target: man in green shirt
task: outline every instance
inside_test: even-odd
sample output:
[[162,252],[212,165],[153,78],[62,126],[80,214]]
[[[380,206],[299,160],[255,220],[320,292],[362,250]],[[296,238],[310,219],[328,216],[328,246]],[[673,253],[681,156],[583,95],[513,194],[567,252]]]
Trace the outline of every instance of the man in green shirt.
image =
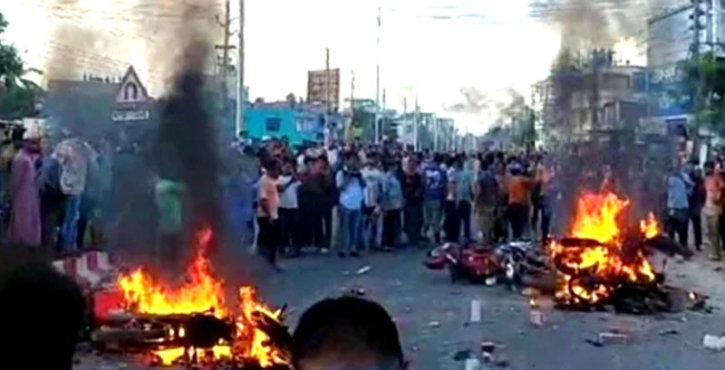
[[177,182],[168,179],[158,178],[155,187],[155,202],[157,207],[158,213],[159,248],[158,255],[161,263],[176,267],[179,262],[179,256],[178,252],[181,247],[183,231],[183,213],[182,196],[184,189],[183,185]]

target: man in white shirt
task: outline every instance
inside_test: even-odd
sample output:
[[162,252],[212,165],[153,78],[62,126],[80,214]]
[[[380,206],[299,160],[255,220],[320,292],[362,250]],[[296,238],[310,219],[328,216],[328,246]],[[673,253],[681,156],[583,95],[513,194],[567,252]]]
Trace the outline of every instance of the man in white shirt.
[[295,170],[295,161],[291,159],[283,163],[282,174],[278,181],[278,188],[280,195],[279,211],[281,235],[280,246],[288,250],[292,247],[292,255],[299,256],[301,251],[300,234],[298,226],[299,225],[298,202],[298,190],[301,184],[296,177]]
[[370,153],[367,156],[366,166],[361,171],[365,184],[363,216],[364,220],[363,238],[362,240],[368,249],[377,249],[380,245],[381,216],[380,201],[382,194],[382,185],[384,174],[381,169],[380,163],[379,159],[375,153]]

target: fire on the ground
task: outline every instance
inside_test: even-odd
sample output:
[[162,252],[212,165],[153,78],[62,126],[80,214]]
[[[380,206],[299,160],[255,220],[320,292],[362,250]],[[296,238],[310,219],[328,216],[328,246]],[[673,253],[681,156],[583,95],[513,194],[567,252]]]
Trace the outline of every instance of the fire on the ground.
[[[570,235],[573,239],[584,241],[584,245],[566,245],[562,240],[550,242],[549,251],[560,275],[555,296],[557,301],[566,305],[593,305],[604,301],[612,296],[619,285],[623,283],[644,284],[651,284],[655,282],[656,276],[639,243],[630,243],[621,230],[619,224],[622,213],[629,205],[629,200],[619,198],[615,193],[584,193],[578,200],[575,217]],[[659,234],[659,227],[651,212],[647,219],[639,222],[638,232],[646,239],[652,238]]]
[[[207,257],[207,252],[214,233],[209,227],[198,232],[196,256],[187,271],[187,282],[178,289],[171,289],[156,281],[142,269],[138,269],[127,275],[121,275],[118,280],[118,284],[122,291],[127,308],[135,313],[158,315],[207,314],[232,323],[235,328],[232,341],[221,340],[211,348],[189,348],[175,347],[158,349],[153,351],[162,365],[170,365],[185,359],[211,359],[215,361],[233,361],[237,359],[255,360],[262,367],[287,364],[289,360],[284,350],[275,347],[267,334],[258,327],[255,317],[261,314],[273,320],[280,320],[282,312],[265,306],[257,299],[255,289],[250,286],[240,287],[238,291],[239,305],[232,309],[227,306],[224,297],[224,281],[214,276],[212,265]],[[186,334],[187,328],[168,329],[170,338],[183,338]]]

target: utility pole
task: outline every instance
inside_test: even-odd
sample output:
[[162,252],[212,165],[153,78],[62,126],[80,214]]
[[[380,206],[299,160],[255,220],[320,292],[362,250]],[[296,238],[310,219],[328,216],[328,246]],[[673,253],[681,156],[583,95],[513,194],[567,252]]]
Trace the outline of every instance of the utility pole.
[[240,135],[245,128],[244,125],[244,118],[246,103],[246,94],[244,82],[244,60],[245,56],[244,31],[245,23],[244,0],[240,0],[239,29],[239,37],[237,69],[237,87],[238,91],[237,96],[236,123],[236,129],[235,136]]
[[419,110],[418,97],[416,92],[415,106],[414,119],[414,134],[415,138],[414,143],[414,150],[417,151],[419,150]]
[[693,103],[694,107],[693,111],[694,125],[694,137],[692,158],[697,158],[699,151],[700,142],[699,133],[701,125],[701,113],[703,106],[703,95],[704,75],[701,68],[700,40],[701,32],[705,26],[701,22],[701,16],[706,15],[701,6],[703,0],[691,0],[693,5],[693,13],[690,17],[694,23],[690,28],[693,33],[693,39],[691,47],[692,55],[692,59],[699,73],[699,81],[698,85],[694,90]]
[[[229,61],[229,50],[234,48],[234,46],[230,46],[230,31],[231,23],[230,4],[230,0],[226,0],[225,5],[225,12],[224,21],[220,23],[224,30],[223,45],[217,45],[216,48],[222,50],[221,75],[221,91],[223,110],[226,115],[228,104],[227,104],[229,95],[228,86],[228,73],[230,68]],[[234,136],[238,135],[237,131]]]
[[351,141],[351,131],[354,120],[354,101],[355,79],[355,74],[354,69],[351,73],[351,81],[350,104],[350,119],[349,123],[344,131],[345,141]]
[[325,147],[329,147],[330,143],[331,131],[331,126],[329,121],[330,111],[330,49],[326,47],[326,55],[325,90],[325,126],[324,130],[325,134]]
[[378,117],[380,110],[380,55],[381,33],[381,26],[382,22],[381,15],[381,7],[378,7],[377,26],[377,63],[376,86],[376,113],[374,123],[375,134],[374,135],[374,141],[377,145],[379,142],[379,130]]

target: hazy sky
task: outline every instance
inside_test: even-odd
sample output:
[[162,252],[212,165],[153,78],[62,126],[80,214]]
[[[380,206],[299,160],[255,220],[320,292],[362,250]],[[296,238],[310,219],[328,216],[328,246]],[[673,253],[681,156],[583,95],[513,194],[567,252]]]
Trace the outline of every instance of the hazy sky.
[[[453,116],[445,108],[462,101],[461,88],[475,88],[485,93],[500,91],[513,87],[527,94],[529,85],[546,77],[553,57],[559,49],[560,39],[556,27],[529,18],[528,0],[388,0],[382,3],[381,84],[387,91],[387,106],[402,110],[404,97],[408,102],[408,109],[413,110],[416,94],[422,110],[436,112],[441,116]],[[250,88],[250,98],[263,97],[268,101],[282,99],[289,93],[306,96],[307,70],[325,68],[325,47],[331,49],[331,65],[342,69],[342,97],[350,97],[351,71],[355,73],[355,97],[375,98],[377,46],[377,2],[364,0],[246,0],[246,83]],[[44,68],[49,58],[58,53],[96,74],[121,74],[128,63],[134,64],[154,95],[161,94],[170,71],[163,69],[152,57],[157,34],[140,31],[150,23],[175,21],[142,11],[131,12],[140,1],[148,9],[154,6],[154,0],[58,0],[54,2],[42,0],[0,0],[0,10],[11,24],[6,37],[21,50],[30,66]],[[481,132],[494,121],[488,118],[456,116],[459,127]],[[73,29],[81,29],[86,37],[74,37]],[[221,13],[223,8],[213,0],[209,5]],[[233,14],[237,15],[237,4],[233,4]],[[58,28],[69,31],[59,34]],[[80,39],[70,43],[69,38]]]

